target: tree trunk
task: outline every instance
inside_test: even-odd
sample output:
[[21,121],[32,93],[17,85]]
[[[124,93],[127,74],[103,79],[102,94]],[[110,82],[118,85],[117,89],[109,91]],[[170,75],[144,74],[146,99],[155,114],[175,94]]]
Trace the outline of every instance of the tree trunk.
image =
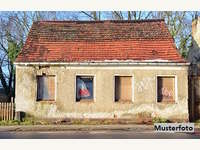
[[5,78],[3,74],[2,67],[0,67],[0,79],[5,92],[5,93],[8,97],[9,99],[9,96],[8,96],[10,92],[9,93],[9,89],[6,82]]
[[9,85],[9,94],[8,95],[10,101],[13,94],[12,93],[12,88],[13,74],[13,64],[11,61],[10,65],[11,69],[9,81],[8,87]]

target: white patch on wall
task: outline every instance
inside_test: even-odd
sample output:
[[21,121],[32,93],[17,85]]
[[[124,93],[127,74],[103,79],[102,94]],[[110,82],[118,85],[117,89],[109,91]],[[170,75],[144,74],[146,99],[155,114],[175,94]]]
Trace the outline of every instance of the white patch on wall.
[[139,113],[140,114],[150,114],[151,117],[158,117],[167,118],[171,118],[179,116],[180,117],[182,116],[183,118],[187,116],[188,116],[187,100],[183,99],[179,104],[166,104],[166,106],[162,108],[159,108],[159,105],[155,103],[156,104],[142,104],[138,106],[134,106],[130,109],[126,110],[109,112],[60,112],[54,104],[48,105],[38,105],[34,115],[42,117],[53,118],[122,118],[127,117],[127,114],[131,116],[132,117],[137,117]]
[[155,79],[150,77],[146,77],[144,78],[140,81],[138,81],[136,82],[136,86],[137,92],[139,92],[140,93],[145,91],[146,90],[153,90],[153,85],[152,84]]
[[[32,76],[28,75],[26,72],[22,74],[24,75],[19,77],[18,77],[16,93],[17,93],[17,96],[15,100],[16,104],[16,111],[28,111],[28,112],[32,110],[34,107],[34,102],[32,100],[34,96],[35,93],[33,91],[33,85],[34,87],[32,80],[33,80]],[[26,92],[29,91],[31,92]]]
[[57,106],[55,105],[51,105],[49,110],[48,111],[47,116],[50,116],[48,117],[53,116],[57,114]]
[[162,109],[158,107],[158,104],[142,104],[139,106],[137,106],[126,111],[115,111],[114,114],[119,118],[123,116],[123,114],[129,114],[136,115],[140,113],[147,113],[151,114],[151,117],[157,117],[170,118],[177,115],[181,116],[188,115],[187,109],[188,111],[187,104],[187,100],[180,100],[182,101],[178,104],[171,104],[167,105],[163,108]]

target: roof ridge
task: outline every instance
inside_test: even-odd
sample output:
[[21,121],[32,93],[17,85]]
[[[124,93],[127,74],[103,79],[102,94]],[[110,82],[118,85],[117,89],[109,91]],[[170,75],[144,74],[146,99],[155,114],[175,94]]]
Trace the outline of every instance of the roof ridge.
[[108,23],[106,22],[115,23],[130,23],[145,22],[162,22],[165,20],[163,19],[143,19],[139,20],[101,20],[95,21],[91,20],[93,21],[89,20],[77,20],[79,21],[75,20],[48,20],[36,21],[34,22],[41,23],[66,23],[64,22],[69,23]]

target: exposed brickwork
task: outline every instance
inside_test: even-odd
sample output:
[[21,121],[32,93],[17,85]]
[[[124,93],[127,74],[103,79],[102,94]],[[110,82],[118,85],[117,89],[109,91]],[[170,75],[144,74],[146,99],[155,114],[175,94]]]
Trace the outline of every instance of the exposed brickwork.
[[143,20],[141,21],[45,21],[37,22],[33,23],[32,27],[28,36],[26,43],[16,61],[17,62],[76,62],[91,61],[114,60],[150,60],[157,59],[168,60],[176,62],[186,62],[179,54],[175,46],[174,41],[169,32],[163,20]]

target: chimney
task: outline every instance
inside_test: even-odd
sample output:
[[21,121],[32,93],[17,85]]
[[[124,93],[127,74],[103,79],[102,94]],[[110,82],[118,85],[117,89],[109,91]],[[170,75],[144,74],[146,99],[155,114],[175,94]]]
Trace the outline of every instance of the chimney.
[[192,21],[192,34],[193,42],[192,40],[194,48],[198,48],[200,51],[200,16],[199,16],[195,18],[196,19]]

